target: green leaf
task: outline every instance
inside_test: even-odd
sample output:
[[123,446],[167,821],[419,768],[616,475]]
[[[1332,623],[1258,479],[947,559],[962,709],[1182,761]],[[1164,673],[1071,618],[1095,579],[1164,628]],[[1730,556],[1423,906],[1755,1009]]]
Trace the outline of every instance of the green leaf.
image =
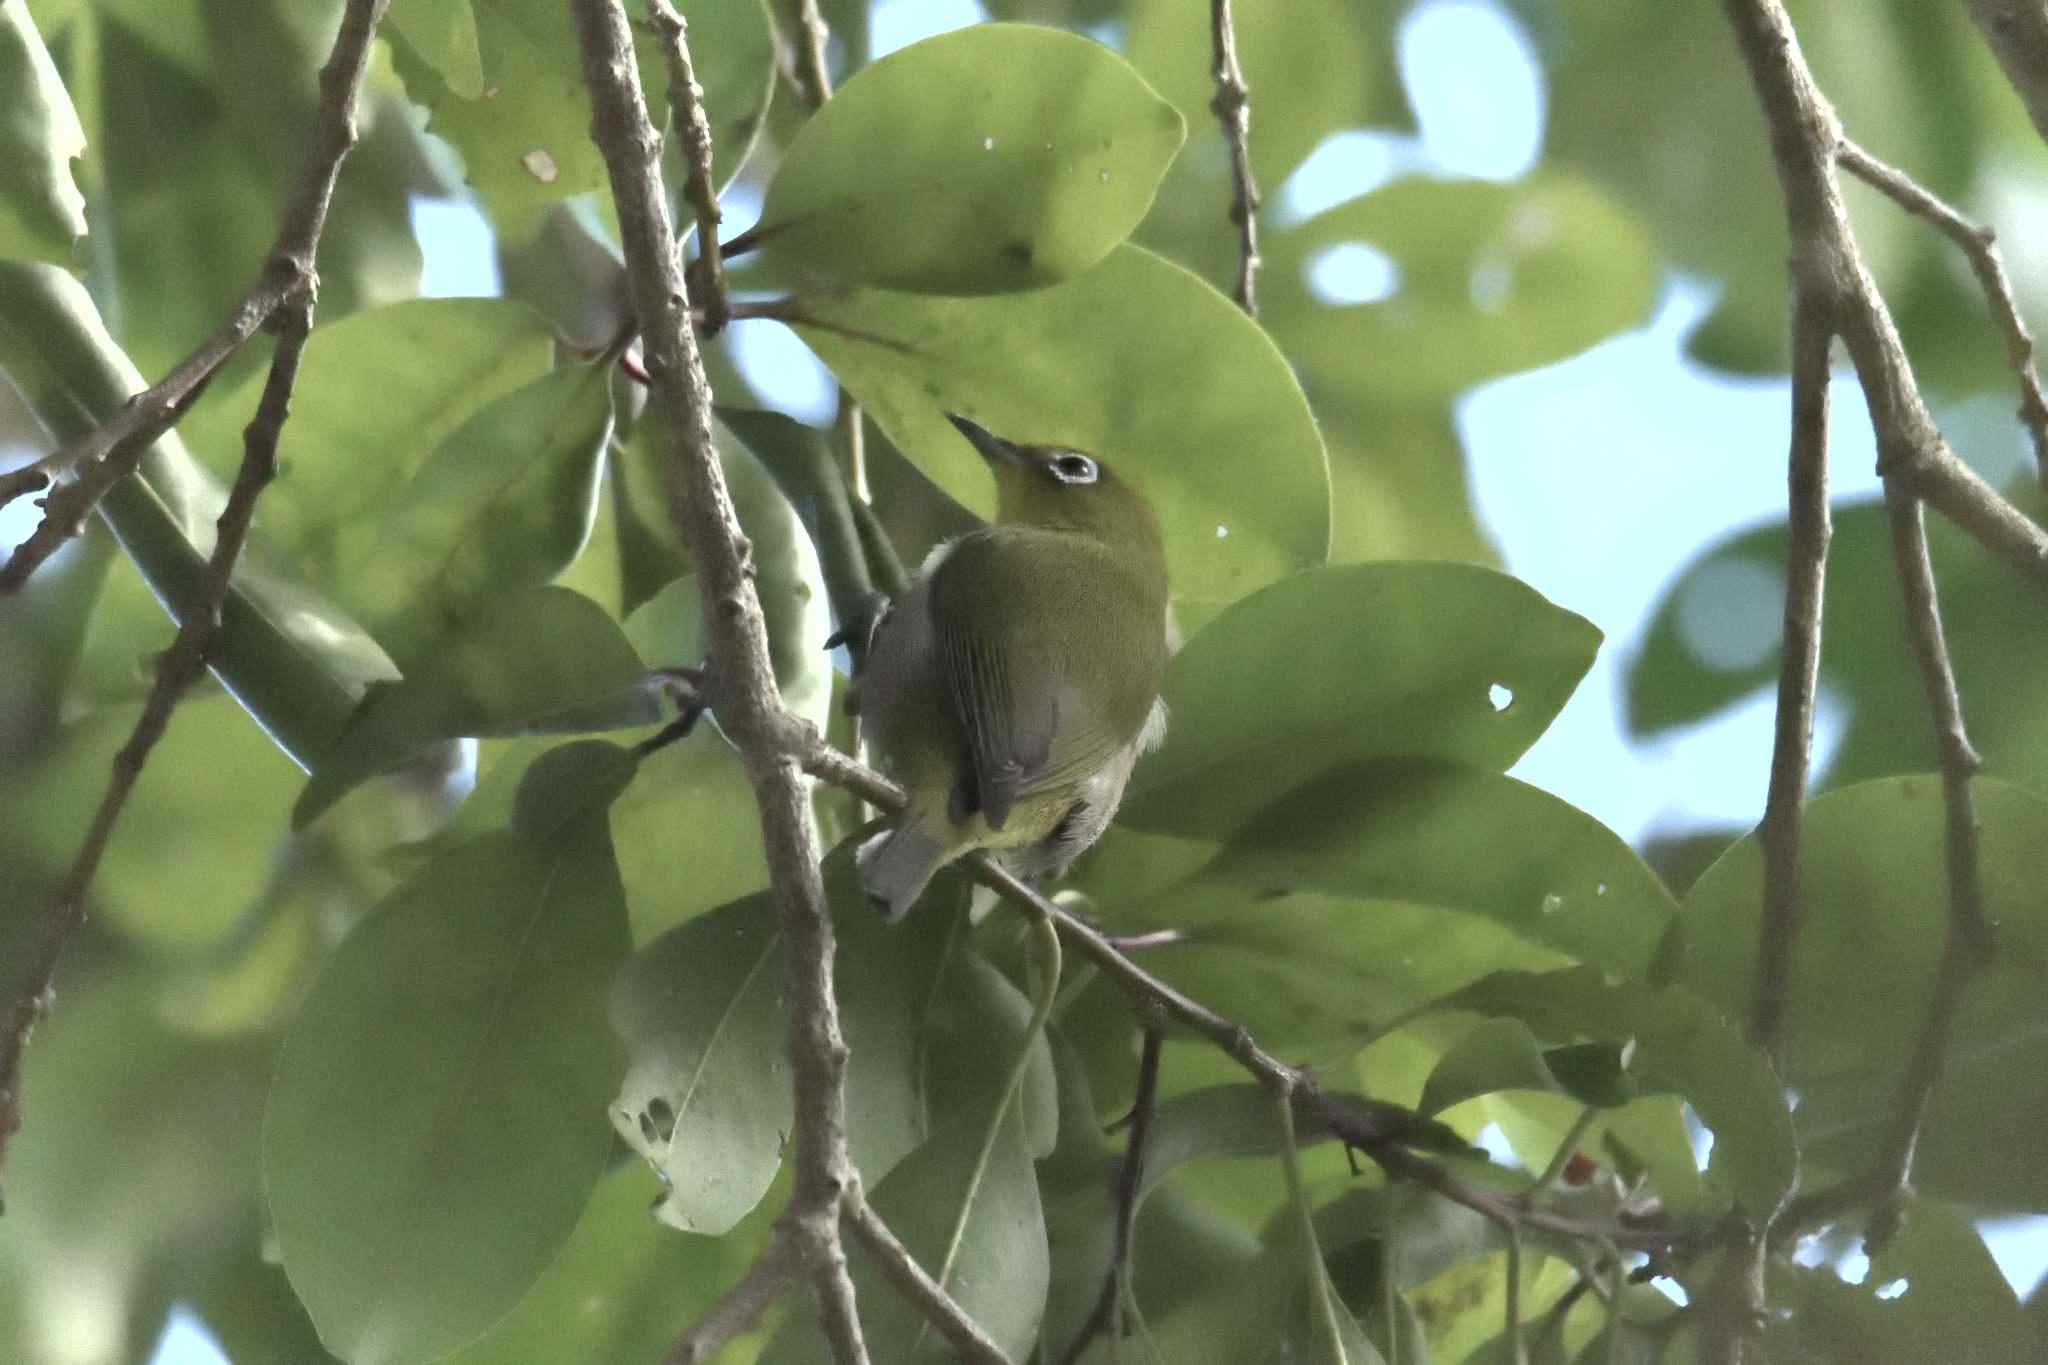
[[[1635,216],[1587,181],[1567,174],[1540,173],[1516,184],[1410,178],[1344,203],[1265,243],[1269,268],[1262,278],[1262,313],[1319,402],[1335,398],[1350,419],[1361,423],[1382,404],[1444,401],[1477,381],[1558,361],[1646,318],[1658,276],[1653,241]],[[1382,301],[1331,306],[1315,298],[1307,275],[1322,253],[1356,241],[1390,257],[1399,271],[1398,291]],[[1384,363],[1361,363],[1361,357],[1385,357]]]
[[783,1145],[794,1128],[793,1095],[783,1068],[788,1036],[781,1007],[784,992],[780,926],[772,900],[755,897],[698,917],[634,956],[618,976],[612,995],[612,1027],[626,1043],[631,1063],[611,1115],[621,1137],[662,1174],[665,1192],[654,1208],[657,1218],[685,1232],[724,1234],[759,1202],[782,1164]]
[[85,201],[74,180],[70,163],[85,154],[85,134],[66,89],[23,0],[0,0],[0,97],[0,258],[71,265],[76,245],[86,232]]
[[604,367],[577,365],[555,371],[482,407],[441,443],[382,521],[375,547],[356,565],[349,598],[394,644],[394,654],[409,662],[439,634],[475,614],[492,594],[548,582],[572,563],[590,533],[611,420]]
[[1439,1007],[1520,1019],[1542,1037],[1558,1042],[1599,1041],[1636,1042],[1636,1076],[1644,1091],[1669,1091],[1686,1098],[1715,1137],[1710,1172],[1756,1216],[1773,1212],[1792,1185],[1799,1160],[1784,1091],[1765,1056],[1733,1030],[1711,1006],[1680,989],[1655,989],[1633,982],[1607,983],[1596,969],[1580,968],[1543,973],[1499,972],[1439,1001]]
[[[722,1238],[680,1237],[647,1213],[661,1191],[652,1173],[633,1166],[608,1174],[599,1184],[567,1244],[515,1310],[478,1341],[444,1359],[450,1365],[583,1365],[658,1360],[690,1324],[709,1309],[722,1289],[738,1280],[764,1243],[772,1199],[760,1214]],[[293,1359],[275,1365],[305,1365]]]
[[1092,268],[1138,224],[1185,133],[1182,118],[1113,50],[1069,32],[1021,25],[979,23],[915,43],[863,69],[804,125],[780,162],[752,234],[786,269],[837,283],[940,294],[1000,293],[1055,284]]
[[[152,950],[189,955],[219,942],[254,908],[277,873],[277,857],[289,831],[281,815],[299,778],[298,771],[232,701],[215,694],[182,702],[142,774],[94,878],[94,916]],[[52,887],[73,856],[105,792],[114,755],[130,736],[140,706],[109,707],[62,728],[44,761],[11,763],[7,782],[0,785],[0,816],[11,881]]]
[[[762,893],[719,908],[664,934],[633,957],[614,982],[611,1020],[627,1046],[631,1065],[612,1114],[621,1136],[662,1174],[667,1192],[654,1211],[663,1222],[687,1231],[722,1234],[759,1202],[776,1174],[793,1127],[792,1097],[783,1069],[787,1046],[785,966],[780,922],[772,898]],[[825,864],[838,941],[835,969],[842,1027],[850,1048],[846,1122],[851,1152],[865,1178],[879,1181],[934,1130],[934,1090],[955,1080],[930,1060],[939,1026],[962,1027],[985,1048],[1008,1043],[986,1005],[976,1001],[964,1022],[951,1023],[939,1002],[959,999],[959,990],[936,989],[953,949],[949,917],[931,915],[893,931],[878,920],[851,884],[850,855],[839,854]]]
[[145,1359],[166,1289],[175,1292],[212,1248],[255,1224],[255,1148],[270,1049],[257,1043],[203,1043],[164,1027],[149,975],[92,973],[74,959],[59,1008],[37,1029],[22,1079],[26,1122],[8,1144],[6,1217],[0,1219],[0,1353],[22,1363],[74,1358],[93,1362]]
[[390,24],[425,64],[439,74],[453,94],[465,100],[476,100],[483,95],[484,78],[477,23],[470,0],[409,0],[391,10]]
[[948,494],[985,515],[993,509],[992,483],[980,459],[944,418],[957,411],[1012,439],[1067,444],[1099,455],[1140,488],[1161,517],[1176,597],[1214,608],[1286,574],[1325,562],[1329,541],[1327,469],[1313,418],[1286,361],[1257,325],[1225,298],[1184,270],[1127,244],[1081,278],[1030,293],[971,299],[866,291],[816,305],[801,334],[902,451]]
[[1582,812],[1538,789],[1492,772],[1425,760],[1392,760],[1326,776],[1273,804],[1182,880],[1159,889],[1117,922],[1123,932],[1175,928],[1181,940],[1148,951],[1147,962],[1186,992],[1251,1027],[1266,1041],[1334,1042],[1337,1037],[1385,1028],[1408,1010],[1502,967],[1541,969],[1585,960],[1626,976],[1645,972],[1673,910],[1667,891],[1620,838]]
[[[262,501],[262,524],[273,541],[290,550],[312,580],[341,597],[376,547],[380,526],[404,504],[411,482],[436,449],[480,408],[550,374],[554,342],[540,319],[526,308],[504,299],[413,299],[318,325],[308,339],[289,420],[281,435],[279,476]],[[231,392],[204,400],[180,428],[194,452],[224,476],[241,458],[241,430],[255,411],[265,376],[253,372]]]
[[[422,17],[400,24],[393,45],[394,65],[413,98],[428,109],[428,130],[448,140],[464,158],[468,183],[481,194],[501,229],[521,234],[550,202],[605,188],[604,163],[589,135],[589,108],[574,34],[564,9],[546,0],[437,0],[436,10],[466,10],[473,29],[480,84],[471,90],[461,15],[421,40]],[[697,82],[703,86],[721,184],[745,161],[770,95],[775,45],[761,0],[683,0],[677,6],[687,20]],[[642,87],[658,124],[664,121],[665,70],[655,39],[642,33],[635,44]]]
[[1238,603],[1196,634],[1170,665],[1163,692],[1171,717],[1166,743],[1138,766],[1119,819],[1138,828],[1215,837],[1301,783],[1364,760],[1396,755],[1443,758],[1504,771],[1548,726],[1592,664],[1602,636],[1588,621],[1553,605],[1521,581],[1478,567],[1445,563],[1384,563],[1329,568],[1284,580]]
[[[1780,651],[1786,532],[1782,520],[1738,531],[1701,551],[1665,593],[1629,671],[1627,716],[1633,733],[1655,736],[1718,713],[1774,683]],[[1821,685],[1844,702],[1841,739],[1819,780],[1834,789],[1875,777],[1933,770],[1939,760],[1901,615],[1887,517],[1880,500],[1867,498],[1835,508],[1824,603],[1826,618],[1857,623],[1857,629],[1826,632],[1821,657]],[[1931,557],[1943,592],[1943,620],[1974,744],[1984,756],[1986,773],[2048,791],[2048,714],[2031,684],[2048,666],[2048,632],[2041,629],[2040,590],[1987,556],[1967,535],[1937,517],[1928,526]],[[2003,409],[1984,405],[1988,429],[1973,440],[1968,426],[1950,426],[1960,448],[1993,449],[2007,441],[2017,458],[2020,440]],[[2025,477],[2007,490],[2020,508],[2038,521],[2048,514],[2048,504]]]
[[[987,1114],[963,1119],[938,1132],[871,1191],[872,1206],[934,1280],[950,1264],[941,1284],[1011,1360],[1022,1359],[1035,1340],[1045,1302],[1049,1268],[1044,1216],[1021,1115],[1011,1106],[990,1133]],[[950,1347],[929,1327],[920,1311],[891,1289],[859,1242],[848,1240],[848,1255],[868,1348],[873,1358],[911,1365],[938,1365],[955,1359]],[[793,1365],[831,1360],[812,1313],[794,1314],[759,1358],[764,1365]]]
[[[42,0],[30,5],[51,42],[94,153],[79,169],[94,225],[90,260],[93,288],[121,342],[145,375],[160,375],[218,326],[258,277],[276,230],[284,193],[297,174],[316,125],[318,68],[332,40],[333,21],[306,7],[237,4],[232,0],[91,0],[56,16]],[[420,257],[409,219],[410,192],[427,187],[416,135],[399,101],[374,80],[362,99],[362,140],[349,157],[346,190],[333,201],[317,262],[324,318],[418,292]]]
[[[209,667],[284,750],[305,768],[327,748],[371,683],[397,676],[389,657],[351,618],[252,546],[237,565],[222,611],[222,632],[208,653]],[[60,440],[74,440],[94,429],[146,385],[107,332],[83,287],[53,267],[0,264],[0,363],[47,428]],[[161,439],[143,461],[137,477],[117,484],[102,501],[101,514],[162,601],[187,604],[199,595],[225,494],[192,459],[174,431]]]
[[604,1019],[604,992],[628,947],[625,907],[602,816],[630,765],[617,747],[587,740],[554,750],[528,772],[510,827],[445,854],[392,894],[343,942],[314,986],[280,1058],[264,1132],[266,1183],[283,1262],[329,1349],[354,1365],[426,1361],[476,1338],[516,1303],[568,1239],[603,1167],[611,1138],[603,1113],[623,1066]]
[[1384,1365],[1382,1358],[1339,1297],[1329,1275],[1317,1237],[1314,1216],[1303,1179],[1290,1101],[1283,1097],[1269,1100],[1269,1111],[1277,1117],[1281,1163],[1286,1176],[1291,1210],[1282,1220],[1289,1233],[1284,1239],[1298,1261],[1308,1288],[1305,1358],[1312,1365]]
[[[1933,777],[1879,779],[1823,795],[1809,805],[1801,849],[1804,916],[1790,962],[1781,1056],[1785,1082],[1801,1092],[1800,1122],[1810,1160],[1841,1170],[1856,1169],[1875,1156],[1893,1110],[1897,1085],[1923,1024],[1943,950],[1948,896],[1941,783]],[[1997,927],[1997,946],[1986,969],[1970,978],[1953,1029],[1947,1066],[1923,1124],[1915,1162],[1915,1184],[1923,1190],[1992,1207],[2048,1209],[2048,1185],[2038,1162],[2021,1158],[2037,1127],[2030,1105],[2014,1103],[2047,1065],[2038,964],[2048,956],[2048,919],[2040,892],[2048,882],[2048,801],[2030,791],[1988,778],[1974,781],[1981,832],[1980,871],[1986,914]],[[1748,1009],[1763,884],[1762,854],[1754,835],[1744,838],[1702,877],[1678,917],[1684,940],[1676,961],[1676,980],[1734,1014]]]
[[400,766],[437,743],[464,737],[575,733],[649,725],[662,718],[653,678],[618,625],[597,605],[566,588],[542,587],[523,590],[493,603],[442,641],[411,675],[371,696],[321,763],[294,805],[293,824],[302,829],[360,782]]
[[2012,1362],[2039,1359],[2039,1343],[2012,1289],[1969,1219],[1960,1210],[1922,1196],[1903,1202],[1899,1230],[1873,1258],[1860,1284],[1845,1284],[1831,1269],[1775,1265],[1770,1300],[1791,1309],[1773,1318],[1766,1341],[1772,1359],[1813,1359],[1871,1365],[1898,1365],[1933,1360]]
[[1426,1084],[1419,1111],[1433,1115],[1473,1097],[1511,1090],[1536,1090],[1571,1096],[1582,1103],[1612,1108],[1634,1098],[1624,1062],[1616,1048],[1601,1044],[1545,1052],[1527,1026],[1512,1018],[1485,1020],[1464,1033],[1445,1053]]
[[[824,642],[832,630],[832,619],[818,554],[797,508],[741,437],[721,419],[714,432],[721,465],[736,514],[750,545],[751,563],[768,630],[771,660],[785,706],[823,729],[831,709],[832,671]],[[638,423],[617,467],[654,494],[659,521],[646,528],[663,549],[669,573],[688,572],[688,554],[671,522],[664,475],[666,423],[658,408],[650,408]],[[652,630],[656,619],[668,623],[658,648],[650,635],[641,643],[649,660],[666,666],[702,662],[701,629],[683,629],[700,615],[693,582],[681,588],[654,594],[662,608],[636,607],[630,630]]]
[[1032,1004],[1006,976],[975,951],[959,951],[951,957],[931,999],[922,1064],[931,1132],[992,1113],[1008,1082],[1008,1069],[1020,1049],[1029,1049],[1016,1106],[1023,1116],[1023,1133],[1030,1155],[1036,1158],[1050,1153],[1057,1141],[1059,1096],[1050,1050],[1043,1033],[1029,1034]]

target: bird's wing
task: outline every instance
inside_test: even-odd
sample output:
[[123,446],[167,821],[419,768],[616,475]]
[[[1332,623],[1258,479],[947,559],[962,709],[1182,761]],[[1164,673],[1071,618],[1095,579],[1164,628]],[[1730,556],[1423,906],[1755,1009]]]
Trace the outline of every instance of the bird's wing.
[[[940,669],[969,744],[975,790],[956,794],[954,815],[961,818],[978,808],[991,828],[1000,829],[1019,798],[1028,792],[1065,782],[1101,763],[1116,746],[1115,736],[1066,679],[1067,606],[1058,592],[1018,592],[1060,565],[1057,557],[1015,533],[981,531],[960,539],[933,573],[930,610]],[[1004,611],[1004,631],[1000,640],[986,626],[999,601]]]

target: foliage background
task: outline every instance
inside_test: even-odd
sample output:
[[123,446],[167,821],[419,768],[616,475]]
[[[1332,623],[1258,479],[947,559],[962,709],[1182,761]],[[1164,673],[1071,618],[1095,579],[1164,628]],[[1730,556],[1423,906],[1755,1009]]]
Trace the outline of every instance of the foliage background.
[[[1761,809],[1776,658],[1784,414],[1782,215],[1759,120],[1716,7],[1522,0],[1512,4],[1241,4],[1258,171],[1270,190],[1263,319],[1300,375],[1330,459],[1333,563],[1447,559],[1504,566],[1607,636],[1571,703],[1514,771],[1628,837],[1680,898]],[[428,854],[504,822],[519,772],[553,740],[484,740],[475,793],[439,835],[447,794],[427,780],[362,789],[306,835],[288,835],[303,776],[217,691],[184,706],[99,879],[93,930],[31,1064],[31,1120],[10,1163],[10,1215],[0,1223],[0,1356],[66,1362],[143,1358],[176,1302],[241,1361],[306,1350],[306,1324],[264,1247],[254,1179],[261,1114],[284,1029],[345,930]],[[293,426],[299,481],[340,502],[273,505],[265,522],[349,608],[391,625],[398,655],[427,644],[361,458],[416,462],[556,359],[549,331],[486,304],[421,311],[416,327],[348,333],[346,319],[450,286],[447,202],[477,203],[500,245],[493,278],[585,348],[615,319],[601,205],[574,227],[544,204],[599,177],[574,79],[547,85],[550,6],[474,5],[488,72],[437,54],[427,16],[472,7],[405,1],[323,258],[319,351]],[[252,274],[302,144],[326,13],[240,0],[38,0],[27,7],[57,56],[86,132],[87,282],[130,358],[154,376],[214,323]],[[1523,895],[1534,930],[1431,881],[1432,868],[1377,866],[1367,880],[1372,934],[1274,916],[1170,974],[1377,1095],[1412,1103],[1469,1016],[1392,1036],[1361,1060],[1331,1041],[1368,972],[1375,1012],[1421,1003],[1491,968],[1623,958],[1630,931],[1599,919],[1552,934],[1547,894]],[[0,735],[11,780],[0,797],[0,963],[15,961],[43,880],[66,858],[169,628],[136,574],[97,532],[0,615]],[[2048,157],[1957,7],[1794,5],[1814,68],[1857,140],[1999,228],[2029,316],[2048,303],[2040,214]],[[1823,914],[1799,986],[1818,1006],[1810,1092],[1903,1046],[1846,1002],[1912,999],[1931,968],[1939,861],[1914,787],[1851,791],[1813,817]],[[631,1161],[602,1182],[567,1251],[473,1359],[650,1358],[701,1295],[738,1270],[762,1214],[719,1241],[679,1237],[640,1216],[658,1187]],[[1821,790],[1931,768],[1852,389],[1841,394]],[[652,760],[610,814],[636,944],[762,884],[744,782],[710,734]],[[2023,451],[2000,358],[1960,261],[1922,226],[1856,197],[1857,231],[1961,454],[2022,497]],[[2036,967],[2021,936],[2010,979],[1975,1022],[1954,1142],[1930,1144],[1922,1184],[1974,1220],[2042,1212]],[[1174,5],[1012,0],[992,16],[1072,24],[1112,41],[1185,115],[1189,140],[1135,239],[1227,287],[1232,259],[1221,146],[1207,113],[1206,28]],[[1968,545],[1936,537],[1963,696],[1992,775],[2038,790],[2048,784],[2048,715],[2037,682],[2048,635],[2038,597]],[[561,580],[624,621],[637,661],[688,657],[688,612],[638,439],[609,463],[595,532]],[[741,321],[713,355],[719,394],[831,419],[781,323]],[[724,149],[745,144],[768,81],[767,27],[730,18],[692,26]],[[1497,1253],[1410,1288],[1434,1360],[1470,1359],[1499,1329]],[[1813,1276],[1787,1293],[1877,1334],[1944,1329],[1916,1275]],[[1575,1113],[1566,1097],[1487,1085],[1446,1117],[1539,1168]],[[1197,1218],[1256,1234],[1282,1199],[1271,1163],[1209,1160],[1175,1181]],[[1992,850],[2015,923],[2038,921],[2045,825],[2033,796],[2011,793]],[[875,432],[876,499],[909,554],[959,515]],[[1929,1235],[1898,1253],[1960,1279],[1945,1299],[2019,1312],[1968,1230],[1928,1215]],[[1182,865],[1134,832],[1108,849],[1091,891],[1134,905]],[[786,83],[727,202],[740,229],[800,120]],[[521,110],[552,137],[552,178],[508,166],[534,129],[470,114],[493,79],[529,78]],[[225,474],[246,377],[226,375],[186,431],[195,455]],[[567,498],[601,474],[568,417],[537,475]],[[875,7],[872,51],[975,12],[896,1]],[[1680,979],[1740,1013],[1742,929]],[[1740,855],[1708,877],[1682,914],[1744,915]],[[1862,1092],[1837,1098],[1838,1146],[1809,1148],[1810,1174],[1853,1166]],[[1169,1096],[1231,1078],[1198,1048],[1173,1048]],[[473,442],[485,455],[527,439],[537,414],[499,410]],[[1106,1116],[1129,1063],[1108,1040],[1088,1072]],[[923,472],[972,499],[963,469],[896,428]],[[793,263],[749,262],[735,285],[770,291],[806,283]],[[27,452],[44,440],[0,387],[0,433]],[[806,541],[785,516],[785,580],[818,581]],[[1313,803],[1334,825],[1375,808],[1364,786]],[[467,200],[458,163],[421,125],[494,167]],[[789,676],[822,716],[831,684],[811,658]],[[1241,593],[1225,585],[1182,604],[1191,628]],[[827,6],[845,58],[866,6]],[[1341,1159],[1314,1152],[1320,1198],[1346,1189]],[[1362,630],[1357,666],[1403,680]],[[1114,386],[1096,354],[1062,376]],[[1158,317],[1138,295],[1124,321],[1139,338]],[[1633,1120],[1669,1141],[1677,1108]],[[2032,1288],[2023,1251],[2006,1257],[2020,1293]],[[1533,838],[1532,876],[1560,875]],[[464,677],[503,666],[487,644]],[[787,638],[823,636],[810,609]],[[511,576],[554,578],[546,555]],[[410,404],[397,378],[432,374]]]

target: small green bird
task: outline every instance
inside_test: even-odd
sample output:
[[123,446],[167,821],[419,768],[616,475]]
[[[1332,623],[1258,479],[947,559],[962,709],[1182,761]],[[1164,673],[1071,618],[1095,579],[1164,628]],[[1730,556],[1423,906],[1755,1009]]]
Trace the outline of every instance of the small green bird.
[[947,415],[993,470],[998,492],[997,523],[940,545],[870,630],[864,663],[849,705],[859,709],[880,766],[905,788],[909,805],[894,827],[862,847],[858,862],[863,889],[891,921],[905,915],[937,869],[975,849],[996,849],[1013,872],[1027,878],[1059,873],[1099,838],[1118,806],[1136,758],[1164,736],[1165,710],[1159,694],[1169,651],[1167,568],[1158,518],[1144,498],[1095,457],[1066,447],[1013,444],[962,417]]

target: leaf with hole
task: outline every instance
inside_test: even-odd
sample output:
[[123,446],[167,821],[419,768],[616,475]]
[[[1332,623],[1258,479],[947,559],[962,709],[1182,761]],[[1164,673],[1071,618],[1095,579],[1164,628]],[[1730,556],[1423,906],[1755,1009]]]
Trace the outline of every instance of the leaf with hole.
[[[606,187],[603,159],[589,136],[590,110],[575,38],[567,13],[549,0],[435,0],[404,19],[394,17],[393,64],[412,98],[428,110],[427,129],[450,142],[463,156],[467,180],[489,205],[500,230],[523,235],[549,203]],[[768,105],[774,70],[774,39],[762,0],[675,0],[687,21],[695,74],[711,124],[719,183],[729,179],[745,161]],[[644,32],[634,41],[641,84],[658,125],[665,123],[666,76],[658,42]]]
[[73,176],[71,163],[86,152],[85,132],[24,0],[0,0],[0,99],[0,258],[70,266],[75,248],[86,232],[85,202]]
[[1215,837],[1310,778],[1369,759],[1398,755],[1443,758],[1504,771],[1542,734],[1591,666],[1602,637],[1594,626],[1505,574],[1460,563],[1386,562],[1327,568],[1285,579],[1237,603],[1197,633],[1171,662],[1163,691],[1172,718],[1166,743],[1138,765],[1119,820],[1143,829]]
[[1173,929],[1177,940],[1147,951],[1147,964],[1178,987],[1251,1028],[1269,1043],[1326,1044],[1379,1031],[1430,1000],[1502,968],[1544,969],[1583,960],[1628,977],[1646,972],[1674,909],[1664,887],[1620,837],[1584,813],[1541,790],[1489,770],[1427,759],[1392,759],[1332,773],[1276,800],[1178,881],[1164,884],[1118,918],[1120,932]]

